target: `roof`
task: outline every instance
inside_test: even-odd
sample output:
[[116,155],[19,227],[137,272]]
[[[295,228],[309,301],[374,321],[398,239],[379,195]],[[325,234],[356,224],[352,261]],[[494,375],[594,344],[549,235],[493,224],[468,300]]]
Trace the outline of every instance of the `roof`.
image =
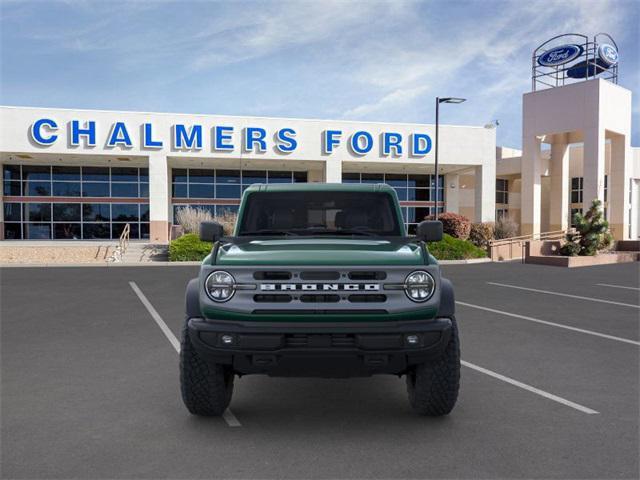
[[307,192],[324,191],[365,192],[378,192],[395,193],[394,189],[386,184],[365,184],[343,183],[293,183],[291,184],[253,184],[245,190],[248,192]]

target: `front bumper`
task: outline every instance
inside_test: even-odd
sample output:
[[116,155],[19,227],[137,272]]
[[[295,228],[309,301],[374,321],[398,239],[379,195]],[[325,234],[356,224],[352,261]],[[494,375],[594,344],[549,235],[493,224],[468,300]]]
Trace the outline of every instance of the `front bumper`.
[[[263,373],[272,376],[323,377],[342,377],[365,376],[379,373],[402,374],[411,366],[436,358],[443,353],[449,341],[452,327],[450,318],[441,318],[419,321],[360,323],[292,323],[238,322],[207,320],[192,317],[188,322],[188,332],[191,341],[200,355],[208,361],[232,366],[234,371],[239,374]],[[407,340],[408,335],[417,336],[418,344],[410,344]],[[231,344],[224,344],[222,336],[233,338]]]

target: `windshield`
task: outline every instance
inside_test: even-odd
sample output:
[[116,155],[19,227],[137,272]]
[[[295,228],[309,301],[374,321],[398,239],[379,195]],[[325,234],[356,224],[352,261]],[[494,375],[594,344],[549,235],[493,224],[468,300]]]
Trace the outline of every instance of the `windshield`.
[[300,192],[258,192],[250,194],[246,201],[238,231],[238,236],[281,236],[325,235],[354,236],[402,236],[403,232],[397,214],[393,197],[387,193],[379,192],[348,192],[340,191]]

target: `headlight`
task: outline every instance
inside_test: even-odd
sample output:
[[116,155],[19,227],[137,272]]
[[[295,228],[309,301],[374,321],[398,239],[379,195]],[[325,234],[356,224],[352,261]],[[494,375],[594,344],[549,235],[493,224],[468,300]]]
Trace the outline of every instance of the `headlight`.
[[405,292],[409,299],[416,302],[423,302],[428,300],[433,294],[435,290],[435,280],[430,274],[425,271],[415,271],[408,275],[405,280]]
[[205,291],[212,300],[216,302],[225,302],[232,298],[235,292],[236,287],[235,280],[232,275],[224,271],[213,271],[207,278],[205,284]]

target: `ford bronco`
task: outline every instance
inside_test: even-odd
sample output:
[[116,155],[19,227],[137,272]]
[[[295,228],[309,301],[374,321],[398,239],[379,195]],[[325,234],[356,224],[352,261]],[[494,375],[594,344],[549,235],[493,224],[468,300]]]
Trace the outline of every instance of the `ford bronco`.
[[405,375],[410,405],[420,414],[434,416],[449,414],[457,401],[460,372],[460,349],[454,309],[454,296],[451,282],[441,276],[439,265],[428,249],[428,242],[442,239],[442,223],[425,220],[417,226],[416,236],[407,236],[396,192],[388,185],[319,184],[252,185],[243,194],[233,236],[224,236],[222,226],[212,221],[201,224],[200,239],[213,242],[212,252],[203,260],[199,276],[189,282],[186,293],[186,319],[182,332],[180,362],[181,393],[185,405],[193,415],[220,416],[230,404],[235,375],[262,374],[273,376],[323,377],[335,378],[382,374]]

